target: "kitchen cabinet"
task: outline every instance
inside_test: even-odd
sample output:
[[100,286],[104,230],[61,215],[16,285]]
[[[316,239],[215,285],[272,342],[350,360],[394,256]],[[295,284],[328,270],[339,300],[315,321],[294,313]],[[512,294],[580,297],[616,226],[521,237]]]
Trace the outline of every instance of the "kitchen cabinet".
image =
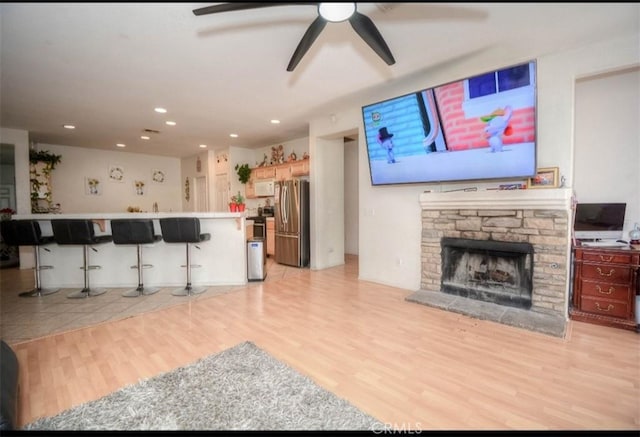
[[252,175],[249,180],[245,185],[245,197],[248,199],[256,198],[254,180]]
[[290,164],[286,163],[285,164],[281,164],[276,166],[275,169],[275,179],[279,181],[282,180],[287,180],[291,178],[291,168]]
[[289,180],[294,177],[308,176],[310,167],[309,164],[309,158],[292,162],[276,165],[253,168],[249,180],[245,186],[245,198],[257,198],[255,191],[255,181],[274,179],[277,181],[282,180]]
[[266,244],[267,244],[266,252],[268,256],[275,256],[275,219],[272,217],[267,217],[267,227],[266,225],[267,232],[267,240]]
[[309,159],[306,159],[297,161],[291,163],[291,175],[295,177],[301,176],[305,176],[309,175]]
[[258,167],[253,169],[252,171],[252,175],[256,180],[261,179],[271,179],[275,178],[275,167],[273,166],[268,166],[266,167]]
[[638,289],[638,271],[640,267],[640,251],[627,248],[588,248],[577,246],[574,250],[574,270],[572,307],[569,312],[570,318],[575,320],[625,329],[636,330],[637,326],[635,319],[635,300]]

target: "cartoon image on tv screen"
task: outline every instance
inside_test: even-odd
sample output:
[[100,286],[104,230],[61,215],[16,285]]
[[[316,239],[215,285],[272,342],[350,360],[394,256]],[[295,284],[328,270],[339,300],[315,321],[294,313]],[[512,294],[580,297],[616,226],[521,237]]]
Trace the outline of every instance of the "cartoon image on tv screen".
[[393,134],[388,133],[387,129],[388,128],[384,127],[379,129],[379,133],[377,137],[378,142],[379,142],[383,149],[387,150],[387,163],[394,163],[396,162],[394,158],[393,149],[394,144],[392,138]]
[[523,178],[533,176],[536,168],[535,135],[536,100],[535,95],[535,62],[529,62],[379,102],[362,107],[372,185],[492,179]]
[[503,151],[503,141],[501,137],[511,135],[513,129],[508,124],[511,118],[513,112],[510,106],[506,106],[505,110],[500,109],[493,111],[490,115],[480,118],[486,123],[485,132],[489,142],[491,152],[499,152]]

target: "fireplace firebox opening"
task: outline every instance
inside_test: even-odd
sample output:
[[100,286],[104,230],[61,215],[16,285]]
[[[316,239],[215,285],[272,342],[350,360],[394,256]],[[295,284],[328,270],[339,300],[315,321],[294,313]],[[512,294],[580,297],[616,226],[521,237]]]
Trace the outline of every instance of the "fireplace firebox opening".
[[523,243],[443,237],[441,241],[441,258],[442,264],[441,291],[451,294],[483,301],[519,308],[530,309],[532,302],[533,264],[533,246],[528,243]]

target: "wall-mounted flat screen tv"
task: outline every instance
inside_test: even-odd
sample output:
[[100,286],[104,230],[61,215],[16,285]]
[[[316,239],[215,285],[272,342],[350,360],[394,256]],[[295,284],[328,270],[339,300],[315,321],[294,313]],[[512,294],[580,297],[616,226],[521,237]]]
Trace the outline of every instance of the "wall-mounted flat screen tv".
[[404,184],[478,180],[527,178],[536,174],[536,61],[516,65],[364,106],[362,110],[372,185]]
[[576,207],[574,221],[574,237],[579,240],[614,240],[622,238],[626,208],[626,203],[578,203]]

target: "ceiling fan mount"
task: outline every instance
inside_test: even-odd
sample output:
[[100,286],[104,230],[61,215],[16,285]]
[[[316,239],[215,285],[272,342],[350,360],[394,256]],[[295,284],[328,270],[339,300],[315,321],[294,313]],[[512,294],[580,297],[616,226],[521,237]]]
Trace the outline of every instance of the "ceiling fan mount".
[[374,51],[382,59],[389,65],[395,64],[395,60],[384,39],[371,19],[357,11],[357,3],[320,3],[292,2],[290,3],[224,3],[196,9],[192,12],[197,16],[218,13],[277,6],[312,5],[317,7],[318,16],[310,25],[303,36],[293,54],[286,70],[292,72],[317,38],[328,22],[337,22],[348,21],[356,32]]

